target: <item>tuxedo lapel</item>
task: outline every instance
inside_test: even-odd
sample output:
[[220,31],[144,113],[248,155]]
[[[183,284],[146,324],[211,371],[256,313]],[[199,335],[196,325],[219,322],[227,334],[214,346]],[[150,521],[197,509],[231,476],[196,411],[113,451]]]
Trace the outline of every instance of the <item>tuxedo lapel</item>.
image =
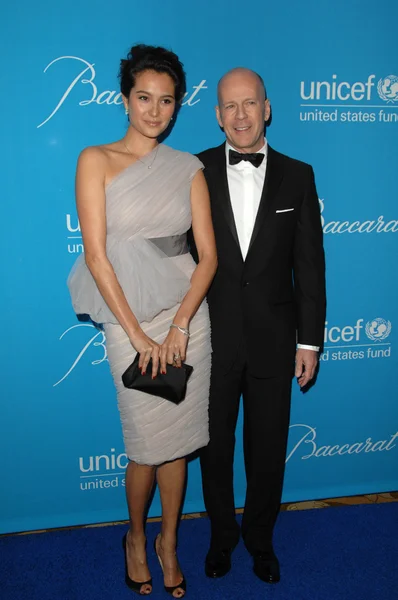
[[241,255],[240,245],[235,221],[230,197],[227,174],[225,150],[225,143],[218,147],[218,155],[216,163],[217,179],[217,193],[218,203],[227,225],[239,250]]
[[277,153],[270,147],[268,146],[267,162],[266,173],[261,198],[251,238],[247,255],[246,260],[257,237],[262,225],[273,207],[276,203],[277,199],[277,193],[282,181],[284,173],[282,164],[278,157]]

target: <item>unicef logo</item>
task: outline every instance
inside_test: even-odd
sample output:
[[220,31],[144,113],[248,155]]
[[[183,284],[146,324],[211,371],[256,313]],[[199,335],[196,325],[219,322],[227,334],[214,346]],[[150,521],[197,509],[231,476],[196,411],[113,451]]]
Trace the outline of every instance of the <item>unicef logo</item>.
[[398,102],[398,77],[394,75],[389,75],[383,79],[380,79],[377,86],[377,90],[380,97],[388,103],[393,103]]
[[386,339],[390,334],[392,327],[391,322],[386,320],[382,318],[377,318],[367,323],[365,329],[367,336],[371,339],[375,341],[381,341]]

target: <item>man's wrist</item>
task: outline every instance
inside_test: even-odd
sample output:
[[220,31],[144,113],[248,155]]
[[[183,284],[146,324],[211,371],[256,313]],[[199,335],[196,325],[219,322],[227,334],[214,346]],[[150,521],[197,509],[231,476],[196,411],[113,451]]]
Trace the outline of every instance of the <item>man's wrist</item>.
[[319,346],[315,346],[304,344],[297,343],[297,349],[301,349],[310,350],[317,352],[319,352],[320,349]]

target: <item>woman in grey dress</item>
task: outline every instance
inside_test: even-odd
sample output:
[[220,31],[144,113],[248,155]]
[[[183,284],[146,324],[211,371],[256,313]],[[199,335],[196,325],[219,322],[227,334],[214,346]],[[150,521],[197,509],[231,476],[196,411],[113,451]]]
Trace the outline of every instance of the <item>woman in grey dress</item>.
[[[93,321],[104,324],[109,361],[116,386],[126,452],[130,460],[126,475],[126,485],[130,527],[124,542],[127,585],[141,595],[152,592],[152,580],[147,566],[144,520],[155,477],[159,487],[162,505],[162,526],[155,547],[164,575],[165,588],[176,598],[184,596],[186,584],[176,557],[176,529],[185,480],[186,456],[208,443],[208,401],[211,351],[209,318],[205,295],[216,270],[216,253],[208,193],[200,161],[192,155],[178,151],[158,142],[158,137],[166,130],[185,91],[185,73],[176,55],[162,48],[140,45],[132,48],[127,59],[122,61],[120,73],[122,97],[130,123],[125,137],[115,143],[86,148],[79,157],[76,179],[77,206],[86,254],[78,259],[69,277],[68,283],[75,312],[90,315]],[[179,365],[185,360],[194,367],[184,401],[178,405],[154,396],[124,388],[121,375],[134,358],[135,351],[141,355],[139,365],[145,373],[151,358],[153,378],[169,364]],[[197,266],[187,250],[186,233],[191,224],[200,258]]]

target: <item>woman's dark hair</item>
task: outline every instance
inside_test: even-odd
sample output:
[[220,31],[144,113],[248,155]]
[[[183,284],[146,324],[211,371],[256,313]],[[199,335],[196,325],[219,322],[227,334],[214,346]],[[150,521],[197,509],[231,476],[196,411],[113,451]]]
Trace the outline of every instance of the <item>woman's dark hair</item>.
[[127,99],[133,86],[134,88],[136,75],[147,70],[151,70],[160,73],[166,73],[173,79],[175,86],[175,96],[177,103],[182,100],[186,91],[186,79],[183,65],[176,54],[162,47],[139,44],[132,47],[126,59],[121,60],[119,75],[121,92]]

